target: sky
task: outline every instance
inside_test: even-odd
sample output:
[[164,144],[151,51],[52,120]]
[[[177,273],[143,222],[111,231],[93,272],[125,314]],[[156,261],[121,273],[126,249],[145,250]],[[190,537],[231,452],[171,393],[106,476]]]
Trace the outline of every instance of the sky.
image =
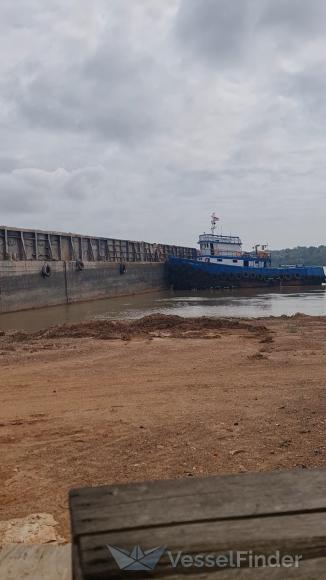
[[219,231],[240,235],[249,249],[254,243],[269,243],[271,248],[326,244],[326,180],[326,0],[112,0],[0,0],[0,223],[9,226],[45,229],[194,246],[200,233],[209,231],[211,212],[220,216]]

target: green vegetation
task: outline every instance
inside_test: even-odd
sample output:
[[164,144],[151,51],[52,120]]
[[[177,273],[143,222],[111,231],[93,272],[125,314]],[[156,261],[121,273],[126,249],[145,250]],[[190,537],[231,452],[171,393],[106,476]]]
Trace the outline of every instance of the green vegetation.
[[315,265],[326,266],[326,246],[323,245],[318,247],[298,247],[290,249],[289,248],[280,250],[276,250],[272,251],[272,265],[277,266],[281,264],[284,265],[298,265],[302,264],[307,265]]

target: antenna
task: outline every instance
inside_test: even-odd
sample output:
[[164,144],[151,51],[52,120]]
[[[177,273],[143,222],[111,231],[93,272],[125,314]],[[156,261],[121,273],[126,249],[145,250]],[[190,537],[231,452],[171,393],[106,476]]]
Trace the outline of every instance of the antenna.
[[216,216],[214,211],[211,216],[211,232],[213,236],[215,231],[215,230],[217,226],[216,225],[219,220],[219,217]]

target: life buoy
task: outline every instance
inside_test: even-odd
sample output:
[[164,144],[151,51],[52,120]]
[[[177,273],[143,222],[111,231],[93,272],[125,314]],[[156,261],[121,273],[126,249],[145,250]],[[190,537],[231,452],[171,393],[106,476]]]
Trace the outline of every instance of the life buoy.
[[250,276],[250,279],[256,279],[256,273],[252,272],[251,272],[249,276]]
[[41,274],[43,278],[47,278],[50,277],[51,273],[51,268],[49,264],[44,264],[41,271]]
[[84,263],[83,261],[78,259],[77,261],[76,259],[76,268],[78,271],[82,271],[84,268]]
[[236,273],[235,275],[236,279],[241,280],[242,278],[242,277],[241,273]]

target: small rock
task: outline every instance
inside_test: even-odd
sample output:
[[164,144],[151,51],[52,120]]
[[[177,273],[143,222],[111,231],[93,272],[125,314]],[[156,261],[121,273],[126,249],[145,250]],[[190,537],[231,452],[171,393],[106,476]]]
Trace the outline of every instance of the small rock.
[[243,473],[247,472],[247,469],[242,465],[240,465],[239,468],[239,472]]
[[285,440],[281,442],[279,446],[283,448],[286,448],[290,446],[291,442],[291,440]]
[[0,522],[0,544],[3,545],[15,543],[18,544],[38,544],[61,543],[66,540],[60,536],[56,530],[57,523],[51,514],[45,513],[34,513],[22,518],[17,518]]

